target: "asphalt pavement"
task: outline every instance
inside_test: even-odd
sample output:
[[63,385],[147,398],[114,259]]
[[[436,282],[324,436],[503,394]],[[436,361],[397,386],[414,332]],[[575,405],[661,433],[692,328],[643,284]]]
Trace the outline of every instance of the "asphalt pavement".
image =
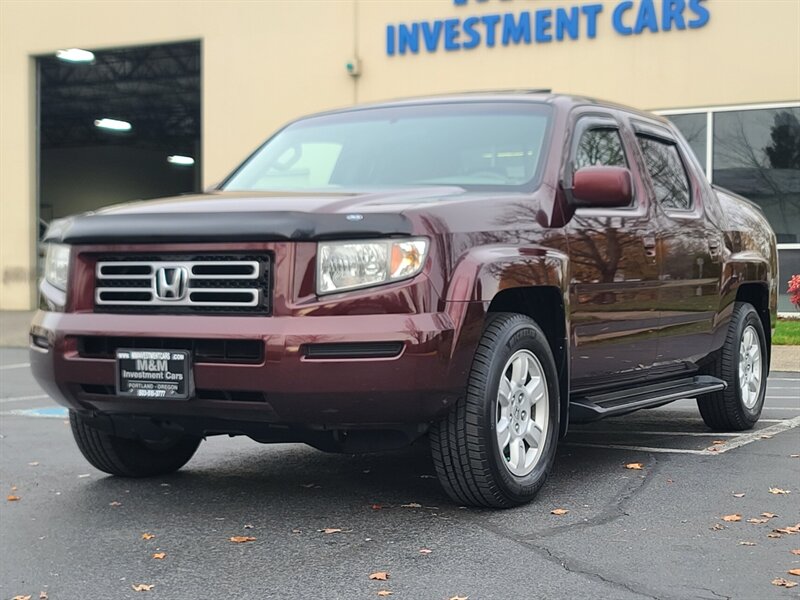
[[[386,589],[390,598],[419,600],[606,599],[776,599],[800,597],[800,586],[785,589],[770,582],[779,577],[800,584],[787,570],[800,568],[800,534],[787,529],[800,521],[800,373],[771,373],[765,412],[755,431],[721,435],[707,431],[692,400],[589,425],[575,426],[560,446],[553,474],[533,504],[503,512],[455,506],[439,488],[425,443],[397,452],[356,456],[331,455],[300,445],[261,445],[244,438],[213,438],[203,443],[194,459],[180,473],[151,480],[125,480],[106,476],[87,465],[75,446],[63,411],[45,396],[29,375],[26,350],[0,350],[0,600],[46,592],[48,600],[187,599],[369,599]],[[256,540],[237,544],[229,539],[246,535]],[[388,572],[387,581],[369,579],[376,572]],[[741,515],[741,521],[724,521],[725,515]],[[153,587],[148,591],[133,591],[140,583]],[[559,508],[569,511],[560,517],[550,512]],[[641,462],[641,471],[624,467]]]

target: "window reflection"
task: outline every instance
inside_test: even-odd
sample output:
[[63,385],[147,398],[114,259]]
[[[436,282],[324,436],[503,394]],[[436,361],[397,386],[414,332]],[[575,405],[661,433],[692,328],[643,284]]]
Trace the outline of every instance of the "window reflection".
[[575,169],[592,166],[614,166],[627,167],[619,131],[612,129],[592,129],[587,131],[582,135],[575,159]]
[[800,108],[786,108],[723,112],[716,113],[714,117],[713,174],[714,183],[744,196],[760,205],[776,233],[779,243],[794,243],[800,240]]
[[691,198],[689,181],[684,167],[675,145],[639,135],[638,140],[644,156],[647,169],[653,184],[657,201],[665,208],[672,209],[686,210],[691,208]]
[[691,114],[674,115],[667,117],[679,130],[689,144],[696,157],[705,172],[707,168],[706,160],[707,148],[707,113],[695,113]]

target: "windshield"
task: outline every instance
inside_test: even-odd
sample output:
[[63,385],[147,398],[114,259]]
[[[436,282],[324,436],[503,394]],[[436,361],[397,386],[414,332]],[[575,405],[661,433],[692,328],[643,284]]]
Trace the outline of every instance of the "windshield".
[[463,103],[369,109],[308,118],[292,124],[275,135],[244,163],[221,187],[227,191],[344,191],[409,186],[459,186],[467,189],[492,190],[524,189],[537,181],[550,115],[549,106],[533,103]]

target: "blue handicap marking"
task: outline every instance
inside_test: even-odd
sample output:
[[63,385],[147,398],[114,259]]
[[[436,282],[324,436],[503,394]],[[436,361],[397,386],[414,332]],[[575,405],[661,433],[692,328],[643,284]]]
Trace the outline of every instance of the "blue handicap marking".
[[61,407],[46,407],[44,408],[20,409],[9,411],[5,414],[9,414],[21,416],[35,417],[56,418],[62,418],[60,419],[68,418],[68,412],[67,408]]

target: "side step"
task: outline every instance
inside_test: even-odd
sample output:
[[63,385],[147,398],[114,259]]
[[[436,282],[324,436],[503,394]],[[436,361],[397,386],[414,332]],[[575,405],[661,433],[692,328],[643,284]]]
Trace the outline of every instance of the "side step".
[[612,416],[622,415],[643,408],[654,408],[679,399],[692,398],[705,394],[726,389],[726,384],[723,380],[710,376],[696,376],[610,392],[584,395],[570,400],[570,422],[588,422]]

